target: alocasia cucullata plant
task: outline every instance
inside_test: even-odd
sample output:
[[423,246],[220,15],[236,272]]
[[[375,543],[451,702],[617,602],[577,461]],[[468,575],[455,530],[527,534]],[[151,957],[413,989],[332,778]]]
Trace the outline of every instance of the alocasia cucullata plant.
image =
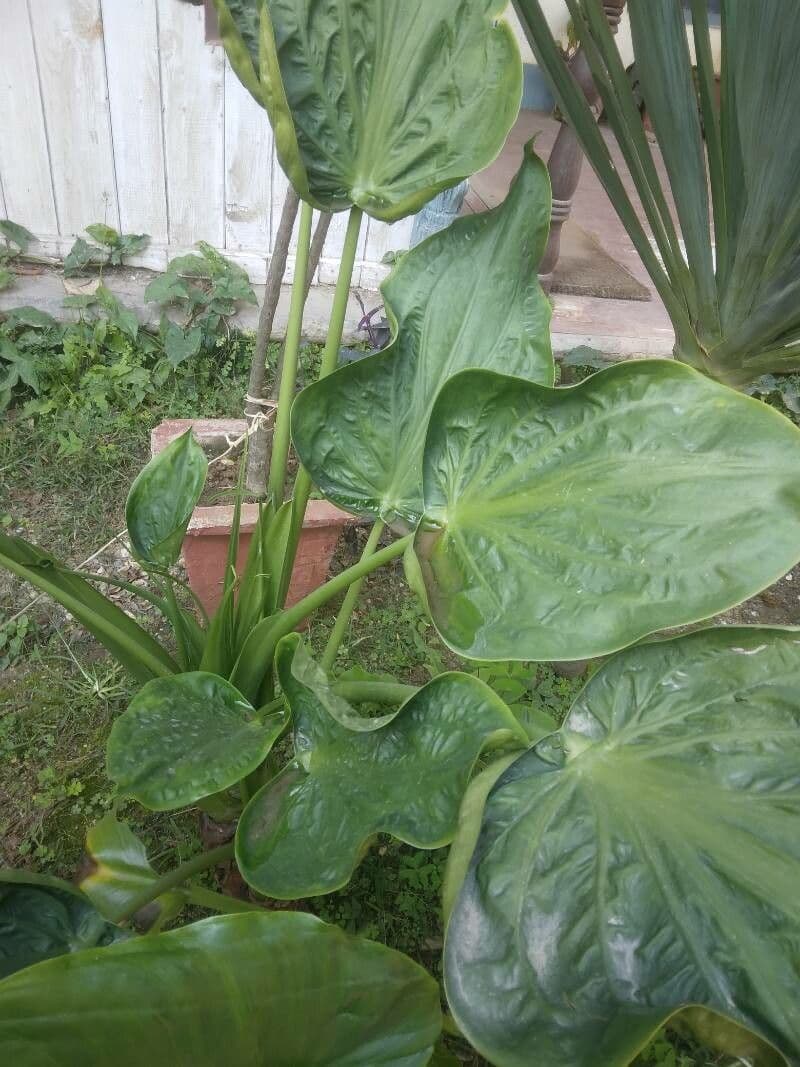
[[[345,886],[377,832],[423,847],[452,843],[445,889],[445,986],[456,1027],[499,1067],[622,1067],[677,1012],[715,1045],[763,1064],[800,1064],[796,816],[800,791],[800,629],[720,628],[627,647],[655,631],[704,619],[763,588],[800,559],[800,432],[774,411],[680,364],[646,361],[611,368],[570,389],[555,389],[547,303],[535,279],[551,213],[546,170],[529,146],[506,203],[481,217],[461,220],[404,256],[383,288],[393,340],[387,350],[336,371],[343,321],[362,214],[395,220],[488,161],[499,150],[519,104],[522,69],[495,0],[330,0],[215,0],[233,69],[269,114],[283,166],[304,202],[268,490],[244,569],[237,578],[239,498],[220,608],[210,620],[180,603],[174,566],[208,463],[190,434],[179,438],[147,466],[131,488],[126,515],[132,544],[151,581],[142,594],[164,615],[171,637],[159,642],[94,589],[95,576],[73,574],[33,546],[0,533],[0,563],[65,605],[143,685],[107,741],[107,770],[119,793],[158,811],[193,805],[237,823],[236,839],[159,875],[129,828],[109,814],[87,836],[89,867],[78,888],[16,871],[0,877],[0,1048],[28,1065],[62,1062],[312,1067],[444,1064],[438,986],[410,959],[299,913],[265,912],[257,894],[293,900]],[[560,730],[522,724],[493,691],[475,677],[449,672],[419,689],[392,681],[337,678],[332,667],[364,576],[400,556],[441,635],[457,652],[486,660],[570,659],[621,651],[593,675]],[[362,559],[289,609],[284,601],[311,482],[332,500],[375,522]],[[312,207],[351,213],[320,379],[294,399]],[[314,662],[294,627],[341,592],[346,596],[321,664]],[[254,897],[234,900],[196,884],[193,876],[223,860],[235,860]],[[158,931],[191,903],[224,914],[165,933]],[[290,498],[285,491],[290,430],[302,466]],[[145,911],[152,931],[136,937],[129,920]],[[380,549],[385,528],[398,536]]]

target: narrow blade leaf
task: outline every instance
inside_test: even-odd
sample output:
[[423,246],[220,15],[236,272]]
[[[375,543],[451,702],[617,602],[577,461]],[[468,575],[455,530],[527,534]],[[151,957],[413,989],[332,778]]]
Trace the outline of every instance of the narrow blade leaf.
[[61,567],[50,557],[21,538],[9,537],[0,531],[0,565],[19,577],[26,580],[59,603],[78,621],[139,681],[146,682],[153,678],[168,675],[178,670],[178,666],[164,648],[132,619],[78,575]]

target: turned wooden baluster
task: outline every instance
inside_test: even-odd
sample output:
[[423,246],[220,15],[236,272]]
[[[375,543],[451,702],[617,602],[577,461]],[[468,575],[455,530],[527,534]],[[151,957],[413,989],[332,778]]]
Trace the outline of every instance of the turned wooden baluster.
[[[548,161],[553,196],[550,235],[544,256],[540,266],[540,280],[545,290],[549,290],[560,254],[561,230],[571,212],[573,198],[578,185],[583,159],[583,153],[572,127],[562,117],[561,126]],[[599,115],[601,108],[599,92],[595,85],[583,48],[579,48],[567,65],[593,110]],[[626,0],[604,0],[603,7],[613,33],[617,33]]]

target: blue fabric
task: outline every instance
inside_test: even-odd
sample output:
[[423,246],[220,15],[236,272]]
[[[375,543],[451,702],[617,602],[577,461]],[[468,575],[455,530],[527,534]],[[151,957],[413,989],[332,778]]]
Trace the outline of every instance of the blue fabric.
[[465,180],[457,185],[440,193],[425,205],[415,217],[410,240],[410,248],[414,247],[429,236],[446,228],[458,215],[469,187],[469,182]]

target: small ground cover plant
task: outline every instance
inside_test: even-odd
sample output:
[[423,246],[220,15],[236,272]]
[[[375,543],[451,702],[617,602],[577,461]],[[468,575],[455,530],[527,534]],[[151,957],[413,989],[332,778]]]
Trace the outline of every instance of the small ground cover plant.
[[64,260],[64,274],[69,277],[81,274],[89,267],[122,266],[126,258],[136,255],[145,249],[149,243],[150,237],[146,234],[129,234],[121,233],[106,224],[97,223],[86,226],[86,231],[94,243],[89,243],[83,237],[78,237]]
[[14,284],[15,274],[10,268],[13,262],[26,253],[30,244],[37,238],[23,226],[8,219],[1,219],[0,224],[0,237],[3,241],[0,245],[0,292]]
[[[72,571],[23,538],[0,534],[0,563],[60,603],[103,644],[137,686],[107,739],[106,770],[118,801],[165,813],[192,807],[235,825],[234,837],[161,873],[118,810],[102,817],[87,835],[88,868],[78,887],[30,872],[4,872],[0,904],[9,918],[0,986],[0,1043],[23,1059],[132,1063],[398,1066],[453,1063],[442,1034],[458,1035],[498,1067],[586,1067],[631,1064],[665,1025],[676,1022],[740,1060],[792,1065],[800,1056],[797,1010],[798,629],[713,626],[661,640],[652,634],[704,620],[761,590],[800,559],[799,430],[777,412],[682,363],[643,361],[602,370],[574,387],[555,390],[548,303],[535,280],[551,213],[546,169],[529,145],[507,201],[486,215],[461,220],[402,257],[383,290],[393,338],[387,349],[336,370],[362,215],[394,221],[492,159],[514,119],[521,94],[521,60],[495,0],[395,3],[312,5],[305,0],[216,0],[231,65],[271,118],[280,162],[304,202],[266,497],[243,569],[237,573],[239,493],[220,606],[210,619],[189,602],[175,564],[209,464],[190,432],[176,439],[138,474],[126,499],[126,527],[149,584],[135,590],[163,621],[150,631],[100,593],[93,575]],[[387,837],[424,856],[401,866],[406,882],[427,890],[441,879],[444,937],[441,962],[447,1018],[432,974],[407,956],[290,905],[342,891],[374,842]],[[483,665],[473,672],[446,670],[415,686],[382,673],[334,670],[365,577],[398,562],[445,647]],[[360,559],[290,608],[285,595],[311,487],[373,523]],[[341,270],[318,378],[295,398],[312,208],[350,212]],[[512,669],[488,664],[607,657],[561,715],[533,705]],[[299,622],[342,595],[341,607],[320,655],[296,631]],[[251,891],[242,898],[203,885],[201,874],[230,859]],[[200,905],[219,914],[163,933],[163,926]],[[286,489],[290,438],[302,464],[290,495]],[[742,0],[727,0],[733,44]],[[444,875],[428,856],[450,843]]]
[[[15,403],[24,418],[46,417],[58,441],[60,454],[82,451],[87,439],[80,426],[94,416],[113,415],[116,420],[135,420],[144,403],[180,394],[189,414],[192,409],[192,397],[229,377],[235,364],[243,358],[248,341],[230,328],[229,322],[242,303],[256,300],[246,273],[207,246],[201,246],[201,254],[182,256],[149,285],[146,298],[164,307],[158,332],[142,326],[135,312],[129,308],[103,283],[90,293],[65,296],[63,306],[77,315],[77,322],[63,324],[38,308],[21,306],[0,314],[0,411]],[[176,322],[167,314],[176,305],[185,311],[185,320]]]
[[[198,243],[199,253],[180,256],[170,261],[166,272],[154,278],[145,291],[145,300],[159,304],[164,310],[161,317],[159,336],[166,359],[173,368],[213,348],[220,331],[242,303],[256,303],[256,298],[245,271],[225,258],[204,241]],[[177,309],[183,319],[177,322],[168,317],[168,309]]]

